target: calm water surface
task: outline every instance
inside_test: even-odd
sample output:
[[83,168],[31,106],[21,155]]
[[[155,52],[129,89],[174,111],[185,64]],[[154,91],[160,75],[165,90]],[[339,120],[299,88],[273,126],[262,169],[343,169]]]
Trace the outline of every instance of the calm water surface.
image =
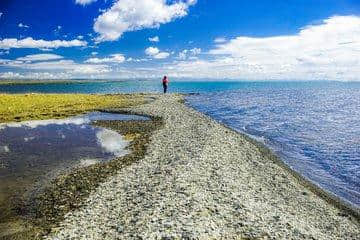
[[[100,162],[105,162],[124,155],[129,151],[125,149],[129,142],[124,139],[123,136],[114,131],[104,128],[91,125],[91,121],[102,120],[148,120],[148,118],[137,116],[106,113],[95,112],[84,115],[67,119],[30,121],[16,123],[0,124],[0,209],[2,202],[13,197],[19,196],[26,192],[30,194],[34,191],[39,189],[51,179],[55,177],[60,173],[72,168],[86,166]],[[2,216],[0,211],[0,220]]]

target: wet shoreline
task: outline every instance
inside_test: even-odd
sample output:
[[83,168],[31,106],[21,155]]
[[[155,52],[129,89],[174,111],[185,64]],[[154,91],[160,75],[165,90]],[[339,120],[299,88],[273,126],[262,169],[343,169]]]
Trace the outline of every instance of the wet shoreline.
[[276,154],[267,146],[263,143],[252,138],[246,134],[235,130],[219,122],[217,122],[225,128],[235,132],[235,133],[239,134],[249,142],[256,146],[261,154],[265,157],[271,160],[280,166],[291,174],[295,178],[296,178],[299,183],[330,204],[335,206],[343,211],[342,215],[348,215],[353,216],[360,224],[360,209],[350,203],[349,203],[333,194],[323,189],[293,169],[289,166]]
[[[247,141],[257,147],[262,156],[267,158],[271,160],[280,166],[291,174],[302,185],[307,188],[315,194],[329,203],[344,211],[343,215],[344,214],[353,216],[360,224],[360,208],[357,207],[348,202],[347,201],[324,189],[292,168],[284,162],[281,157],[274,153],[272,149],[264,143],[254,138],[243,132],[234,129],[228,126],[221,122],[215,120],[218,124],[231,131],[242,136]],[[182,102],[188,107],[193,108],[186,100]],[[206,116],[211,117],[205,114]],[[193,110],[197,111],[196,109]]]
[[[126,148],[131,151],[129,154],[104,163],[96,163],[92,165],[73,168],[66,168],[58,172],[59,175],[48,183],[46,187],[34,194],[27,194],[13,198],[8,199],[3,207],[9,210],[8,214],[3,217],[0,222],[0,228],[2,233],[0,239],[39,239],[60,221],[67,212],[79,207],[88,194],[110,175],[122,168],[141,158],[144,154],[149,136],[156,129],[161,126],[161,119],[155,118],[151,118],[148,120],[134,120],[122,121],[114,120],[94,121],[92,125],[103,128],[112,130],[124,135],[132,143]],[[107,109],[107,113],[125,114],[124,112],[115,110]]]
[[[168,112],[163,116],[162,110],[156,109],[155,105],[148,108],[144,107],[127,109],[129,111],[116,111],[109,109],[109,112],[132,114],[142,114],[151,117],[152,121],[147,123],[143,122],[132,122],[127,125],[117,121],[99,121],[94,124],[104,127],[115,130],[134,139],[130,147],[133,151],[134,155],[120,158],[103,165],[97,165],[77,170],[69,174],[62,176],[54,181],[51,187],[42,195],[32,201],[30,209],[28,204],[25,208],[19,208],[18,211],[24,213],[24,216],[31,216],[31,226],[39,236],[51,232],[52,235],[62,231],[66,231],[64,220],[66,222],[69,216],[65,214],[75,212],[81,211],[86,208],[94,205],[91,202],[95,191],[99,191],[98,186],[108,187],[108,181],[116,185],[116,189],[121,188],[121,174],[127,174],[124,167],[131,168],[127,170],[134,171],[139,164],[139,172],[141,163],[136,163],[141,159],[146,158],[147,154],[145,154],[150,142],[150,148],[153,149],[153,143],[149,141],[155,131],[164,128],[168,128],[170,124],[178,124],[173,122],[175,116],[170,112],[174,111],[178,113],[187,114],[187,111],[196,115],[194,118],[200,124],[205,124],[217,129],[220,125],[219,130],[224,136],[239,139],[242,144],[246,146],[246,151],[241,153],[240,156],[247,156],[243,159],[239,159],[241,164],[245,165],[250,164],[251,168],[256,168],[264,164],[270,166],[278,171],[283,176],[288,175],[280,169],[284,169],[289,173],[288,179],[286,183],[278,182],[278,177],[275,175],[268,179],[268,182],[279,184],[276,188],[281,188],[276,190],[277,194],[280,194],[282,188],[287,188],[291,193],[286,193],[285,197],[297,201],[300,199],[303,201],[304,206],[299,206],[309,217],[314,218],[313,214],[317,212],[310,213],[308,206],[317,207],[312,205],[311,201],[315,201],[321,209],[321,215],[332,218],[328,220],[324,219],[318,224],[330,224],[333,219],[337,218],[341,219],[349,224],[359,223],[359,212],[330,195],[326,192],[322,191],[319,187],[311,183],[289,167],[267,147],[263,144],[251,138],[244,134],[237,132],[232,129],[227,127],[222,124],[216,123],[208,117],[198,113],[194,110],[177,110],[177,108],[183,108],[171,101]],[[252,228],[248,228],[247,221],[243,219],[246,215],[247,218],[259,218],[258,214],[252,210],[242,217],[243,224],[239,236],[252,236],[256,237],[266,233],[270,236],[276,233],[277,229],[274,225],[274,229],[269,232],[257,230]],[[153,162],[152,165],[154,164],[163,171],[168,174],[165,178],[172,177],[175,173],[174,177],[180,174],[187,174],[186,172],[182,173],[177,172],[172,168],[178,168],[178,164],[182,161],[182,157],[175,157],[175,159],[168,159],[164,162]],[[152,193],[148,193],[144,190],[153,183],[145,182],[145,189],[129,189],[130,193],[123,194],[134,194],[133,197],[143,196],[144,193],[147,199],[135,200],[142,202],[152,198]],[[246,209],[250,208],[246,202],[253,198],[259,198],[264,197],[262,188],[267,188],[267,183],[259,181],[264,185],[259,189],[249,195],[245,202],[241,203],[242,207]],[[200,234],[201,226],[196,226],[198,228],[188,229],[190,236],[196,237],[203,236],[213,236],[210,230],[209,235]],[[129,217],[128,221],[140,221],[131,213],[137,209],[148,211],[140,206],[135,205],[136,209],[130,209],[125,214]],[[262,229],[261,223],[267,224],[275,224],[267,220],[259,220],[267,217],[268,212],[252,223],[257,226]],[[259,179],[255,178],[255,182],[250,182],[242,186],[238,186],[246,195],[247,193],[244,189],[252,188],[258,184]],[[169,225],[165,222],[156,226],[159,234],[164,233]],[[300,210],[293,209],[289,201],[290,206],[286,206],[286,209],[291,209],[291,214],[298,215]],[[300,195],[295,198],[290,194],[293,194],[293,184],[295,184],[296,188]],[[132,232],[133,236],[142,236],[141,229],[142,224],[137,231]],[[174,186],[177,188],[183,185],[183,181],[190,181],[193,178],[186,178]],[[172,96],[169,98],[175,98],[184,105],[183,97]],[[205,158],[209,161],[205,164],[212,164],[211,159],[212,155],[207,154]],[[122,230],[114,235],[127,235],[127,231]],[[316,196],[319,196],[331,205],[328,205],[318,200]],[[213,141],[217,142],[221,138],[220,135],[215,135]],[[292,219],[291,215],[283,214],[280,218],[285,218]],[[172,231],[176,236],[180,228],[175,227]],[[265,160],[269,160],[279,166],[280,170],[276,167]],[[211,214],[215,219],[209,218],[217,221],[217,214],[222,214],[220,207],[220,212],[215,215]],[[255,174],[248,169],[251,172],[243,172],[245,175],[250,173],[251,178]],[[161,155],[151,152],[154,157],[161,158]],[[302,236],[308,236],[305,234],[312,234],[312,232],[305,233],[302,228]],[[160,201],[167,206],[167,198]],[[78,219],[75,221],[83,221],[86,225],[86,219]],[[167,130],[161,136],[162,138],[167,136]],[[176,138],[181,138],[175,134],[181,134],[181,132],[174,132]],[[226,161],[227,153],[221,156]],[[168,191],[171,192],[178,189],[173,189],[169,188]],[[247,158],[253,159],[247,164]],[[169,219],[160,214],[160,218]],[[301,239],[295,235],[291,235],[296,239]],[[203,206],[198,201],[200,210]],[[213,183],[217,183],[217,178],[215,178]],[[113,200],[107,200],[110,205]],[[285,207],[282,202],[279,207]],[[279,198],[279,196],[271,195],[275,198]],[[132,227],[125,225],[125,229]],[[228,229],[224,225],[222,230]],[[111,195],[115,192],[106,192]],[[153,221],[147,224],[154,225]],[[169,119],[163,119],[163,117],[171,119],[169,124]],[[150,169],[155,166],[148,165]],[[195,171],[195,169],[187,169],[190,171]],[[141,184],[128,182],[128,184]],[[184,185],[184,189],[180,192],[186,192]],[[166,168],[168,163],[171,168]],[[192,136],[186,136],[187,140]],[[269,201],[269,199],[263,199],[263,201]],[[101,229],[104,226],[96,226]],[[219,155],[214,154],[214,156],[220,157]],[[162,175],[162,172],[155,173]],[[266,172],[265,175],[267,176],[270,174]],[[168,101],[163,99],[163,103]],[[151,109],[155,107],[155,112]],[[146,179],[146,175],[141,178]],[[117,210],[121,212],[121,207]],[[220,220],[219,225],[223,224]],[[9,238],[0,238],[1,239],[11,239]],[[167,184],[173,184],[172,181]],[[90,196],[90,202],[87,200]],[[183,148],[187,148],[186,144]],[[233,165],[229,161],[228,164]],[[160,232],[162,228],[164,232]],[[183,164],[190,164],[184,162]],[[178,181],[180,179],[174,178]],[[175,217],[174,221],[177,223]],[[195,223],[197,218],[195,217]],[[292,222],[290,224],[296,224]],[[343,228],[341,231],[345,231]],[[234,235],[228,235],[231,237]]]
[[45,239],[66,239],[70,237],[85,239],[91,236],[92,239],[117,238],[128,239],[154,239],[158,238],[181,239],[217,238],[236,239],[240,237],[254,239],[270,238],[279,239],[328,239],[331,235],[332,239],[356,238],[359,234],[359,221],[349,213],[349,209],[340,209],[321,198],[281,165],[268,148],[259,145],[247,137],[221,125],[210,118],[184,105],[183,98],[177,95],[159,96],[156,102],[131,109],[132,113],[149,114],[164,118],[164,126],[152,136],[152,140],[144,159],[129,166],[108,179],[88,197],[84,206],[67,214],[60,228],[54,230]]

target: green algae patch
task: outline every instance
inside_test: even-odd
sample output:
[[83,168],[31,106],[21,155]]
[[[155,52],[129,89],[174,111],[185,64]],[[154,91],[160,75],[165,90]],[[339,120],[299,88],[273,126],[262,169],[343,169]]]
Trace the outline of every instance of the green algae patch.
[[106,108],[122,108],[129,107],[145,103],[143,95],[139,94],[104,95],[76,94],[0,94],[0,122],[8,122],[32,120],[55,119],[59,119],[84,113],[86,112],[100,110]]

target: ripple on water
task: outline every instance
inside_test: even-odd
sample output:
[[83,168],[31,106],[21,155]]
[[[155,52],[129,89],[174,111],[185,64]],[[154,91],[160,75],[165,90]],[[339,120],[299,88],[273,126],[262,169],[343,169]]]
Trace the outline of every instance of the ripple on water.
[[207,93],[190,96],[186,99],[191,106],[236,130],[243,132],[259,140],[260,139],[280,156],[289,166],[326,190],[331,192],[355,206],[360,207],[360,102],[359,87],[350,87],[345,84],[341,85],[337,84],[333,85],[317,87],[288,87],[245,89],[228,92]]

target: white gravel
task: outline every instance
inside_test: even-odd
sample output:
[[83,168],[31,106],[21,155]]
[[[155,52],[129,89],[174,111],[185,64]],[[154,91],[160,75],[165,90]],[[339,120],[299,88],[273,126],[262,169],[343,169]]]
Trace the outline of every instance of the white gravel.
[[360,224],[351,217],[345,216],[336,208],[323,200],[304,187],[288,172],[268,158],[261,155],[257,147],[243,137],[179,102],[180,96],[172,95],[158,96],[154,102],[132,109],[134,112],[162,116],[165,121],[165,126],[154,133],[145,158],[122,170],[116,175],[111,177],[91,194],[82,208],[67,214],[64,222],[45,239],[244,239],[360,239]]

